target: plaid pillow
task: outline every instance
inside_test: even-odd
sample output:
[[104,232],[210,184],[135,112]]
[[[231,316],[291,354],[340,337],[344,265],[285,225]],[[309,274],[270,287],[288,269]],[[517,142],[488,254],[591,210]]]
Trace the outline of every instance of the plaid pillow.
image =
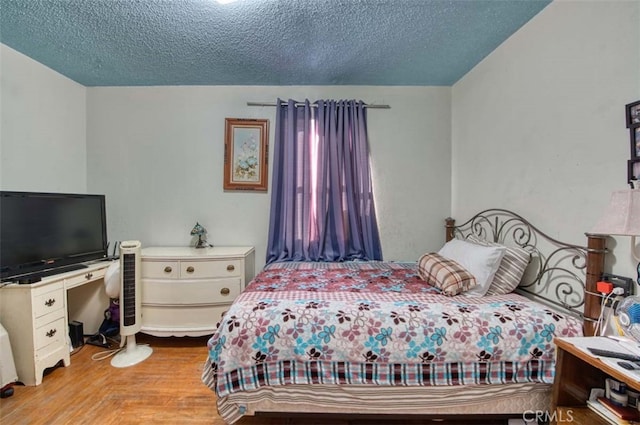
[[[527,267],[531,259],[531,254],[522,248],[518,247],[506,247],[505,253],[490,285],[486,295],[500,295],[510,293],[518,286]],[[487,241],[479,238],[474,235],[470,235],[467,239],[470,242],[484,246],[505,246],[503,245]]]
[[475,287],[477,283],[475,277],[461,265],[455,261],[444,257],[437,253],[427,253],[420,257],[418,264],[418,271],[421,278],[431,285],[440,289],[445,295],[454,296]]

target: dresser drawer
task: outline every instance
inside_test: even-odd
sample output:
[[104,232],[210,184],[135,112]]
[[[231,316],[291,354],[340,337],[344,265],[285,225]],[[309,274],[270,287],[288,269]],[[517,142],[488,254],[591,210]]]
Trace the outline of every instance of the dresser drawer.
[[240,260],[217,260],[213,261],[181,261],[180,270],[180,278],[216,278],[223,277],[240,276],[243,271],[242,269]]
[[61,285],[59,288],[53,291],[42,293],[44,294],[35,295],[34,300],[34,311],[35,319],[57,311],[62,311],[64,307],[64,290]]
[[228,279],[202,280],[181,280],[173,281],[146,279],[142,279],[142,304],[171,305],[192,305],[215,304],[231,304],[241,291],[241,281],[238,277]]
[[211,306],[207,305],[185,306],[154,306],[142,306],[143,322],[141,331],[148,334],[158,336],[195,336],[210,335],[214,333],[224,314],[228,310],[229,306]]
[[179,261],[144,261],[144,259],[141,263],[141,274],[143,278],[154,278],[177,279],[179,276]]
[[66,337],[65,326],[65,321],[64,316],[37,328],[35,335],[36,345],[35,349],[38,351],[47,346],[54,344],[59,345],[64,343]]

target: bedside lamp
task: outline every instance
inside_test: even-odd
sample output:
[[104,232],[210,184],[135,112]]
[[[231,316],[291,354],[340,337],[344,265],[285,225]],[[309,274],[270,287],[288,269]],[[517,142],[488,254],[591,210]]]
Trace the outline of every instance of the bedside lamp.
[[[590,233],[618,236],[631,236],[631,251],[635,260],[640,263],[640,257],[636,243],[636,236],[640,236],[640,189],[632,189],[628,190],[621,190],[613,192],[608,206],[604,213]],[[640,264],[636,268],[640,277]]]
[[198,236],[198,240],[195,246],[195,248],[204,248],[210,246],[206,241],[206,237],[204,240],[202,236],[205,236],[207,232],[205,228],[197,222],[195,226],[193,228],[190,233],[193,236],[197,235]]

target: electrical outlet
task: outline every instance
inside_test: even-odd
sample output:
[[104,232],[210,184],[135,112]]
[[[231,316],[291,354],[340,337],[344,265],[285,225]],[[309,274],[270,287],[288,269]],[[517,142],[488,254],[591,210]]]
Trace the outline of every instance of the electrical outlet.
[[605,304],[606,307],[610,307],[615,311],[617,308],[619,304],[624,298],[625,297],[621,295],[617,295],[607,300]]
[[616,308],[618,302],[623,298],[628,296],[632,294],[633,283],[634,285],[633,279],[621,276],[611,274],[607,273],[603,273],[602,280],[613,284],[614,288],[622,288],[624,292],[622,295],[614,296],[610,297],[606,302],[604,306]]

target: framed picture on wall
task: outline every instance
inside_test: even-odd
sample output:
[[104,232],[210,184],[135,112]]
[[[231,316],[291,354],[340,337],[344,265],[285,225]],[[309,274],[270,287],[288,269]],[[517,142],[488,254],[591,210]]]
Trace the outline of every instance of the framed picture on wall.
[[255,119],[225,118],[224,167],[223,190],[228,191],[243,190],[241,191],[267,191],[268,179],[268,119]]
[[640,159],[640,126],[630,129],[630,142],[632,154],[632,158],[636,159]]
[[636,101],[625,106],[626,114],[626,127],[631,128],[640,127],[640,101]]
[[631,183],[633,179],[636,181],[640,180],[640,158],[636,159],[634,159],[628,160],[628,183],[632,184]]

